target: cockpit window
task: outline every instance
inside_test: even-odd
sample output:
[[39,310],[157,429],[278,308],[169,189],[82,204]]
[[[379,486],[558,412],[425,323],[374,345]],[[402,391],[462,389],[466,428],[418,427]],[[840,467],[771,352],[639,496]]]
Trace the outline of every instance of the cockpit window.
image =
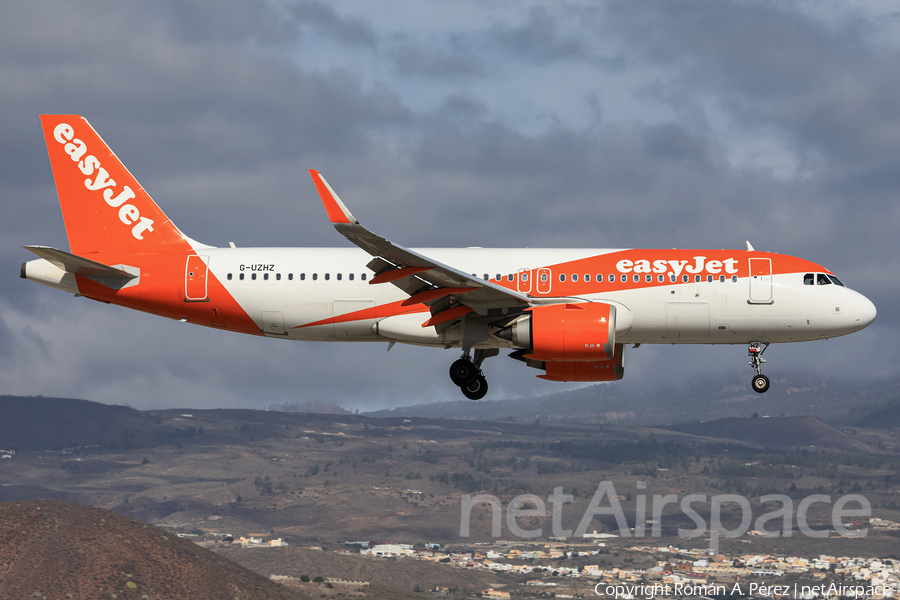
[[829,285],[832,283],[826,274],[818,273],[817,275],[816,273],[817,281],[817,285]]
[[835,284],[842,287],[845,287],[843,283],[836,277],[832,275],[828,275],[829,279]]
[[804,285],[813,285],[814,283],[815,278],[814,274],[810,273],[808,273],[804,275],[803,280]]

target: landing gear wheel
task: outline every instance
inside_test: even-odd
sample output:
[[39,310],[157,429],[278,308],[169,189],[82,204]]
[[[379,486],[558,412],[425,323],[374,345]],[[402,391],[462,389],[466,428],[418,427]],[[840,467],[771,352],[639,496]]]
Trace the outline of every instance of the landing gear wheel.
[[467,386],[462,386],[461,389],[464,395],[471,400],[480,400],[487,394],[488,388],[488,384],[485,377],[482,375],[477,375],[475,379]]
[[451,365],[449,372],[451,380],[454,384],[460,387],[465,387],[472,383],[478,376],[478,370],[471,360],[464,358],[460,358]]
[[769,389],[770,383],[768,377],[761,373],[761,365],[766,362],[762,355],[768,347],[770,343],[750,342],[748,348],[748,354],[750,358],[749,365],[755,370],[756,374],[751,381],[751,385],[754,391],[758,393],[764,393]]
[[753,378],[751,383],[753,390],[759,393],[765,393],[769,388],[770,384],[769,380],[767,376],[763,374],[756,374]]

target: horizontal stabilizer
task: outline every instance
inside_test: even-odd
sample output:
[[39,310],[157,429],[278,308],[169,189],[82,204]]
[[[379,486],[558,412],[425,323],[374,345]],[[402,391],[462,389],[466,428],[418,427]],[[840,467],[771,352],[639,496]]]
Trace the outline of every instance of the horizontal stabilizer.
[[90,260],[70,253],[46,246],[23,246],[28,250],[66,272],[99,279],[128,281],[137,278],[138,274],[133,274],[121,269]]

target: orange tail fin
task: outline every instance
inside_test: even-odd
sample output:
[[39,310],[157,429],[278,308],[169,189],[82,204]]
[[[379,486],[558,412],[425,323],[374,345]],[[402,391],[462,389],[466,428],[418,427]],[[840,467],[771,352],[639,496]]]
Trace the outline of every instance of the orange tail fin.
[[71,252],[78,255],[97,253],[113,249],[117,252],[136,253],[159,250],[161,245],[173,248],[185,246],[186,238],[173,224],[83,117],[76,115],[41,115],[41,120],[62,211]]

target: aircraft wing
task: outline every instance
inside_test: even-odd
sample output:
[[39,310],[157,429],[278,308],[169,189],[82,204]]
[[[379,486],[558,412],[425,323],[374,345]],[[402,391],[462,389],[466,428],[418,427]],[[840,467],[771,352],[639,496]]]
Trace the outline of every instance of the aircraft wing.
[[[522,309],[532,305],[529,297],[449,266],[396,244],[364,228],[347,208],[319,172],[311,169],[310,173],[329,217],[335,229],[356,245],[375,257],[367,266],[376,273],[369,284],[392,283],[411,296],[404,305],[424,303],[433,307],[433,318],[423,325],[438,325],[473,311],[482,316],[487,316],[490,309],[515,308]],[[452,306],[440,300],[450,297],[463,306]],[[439,313],[434,310],[439,307],[444,310]]]

